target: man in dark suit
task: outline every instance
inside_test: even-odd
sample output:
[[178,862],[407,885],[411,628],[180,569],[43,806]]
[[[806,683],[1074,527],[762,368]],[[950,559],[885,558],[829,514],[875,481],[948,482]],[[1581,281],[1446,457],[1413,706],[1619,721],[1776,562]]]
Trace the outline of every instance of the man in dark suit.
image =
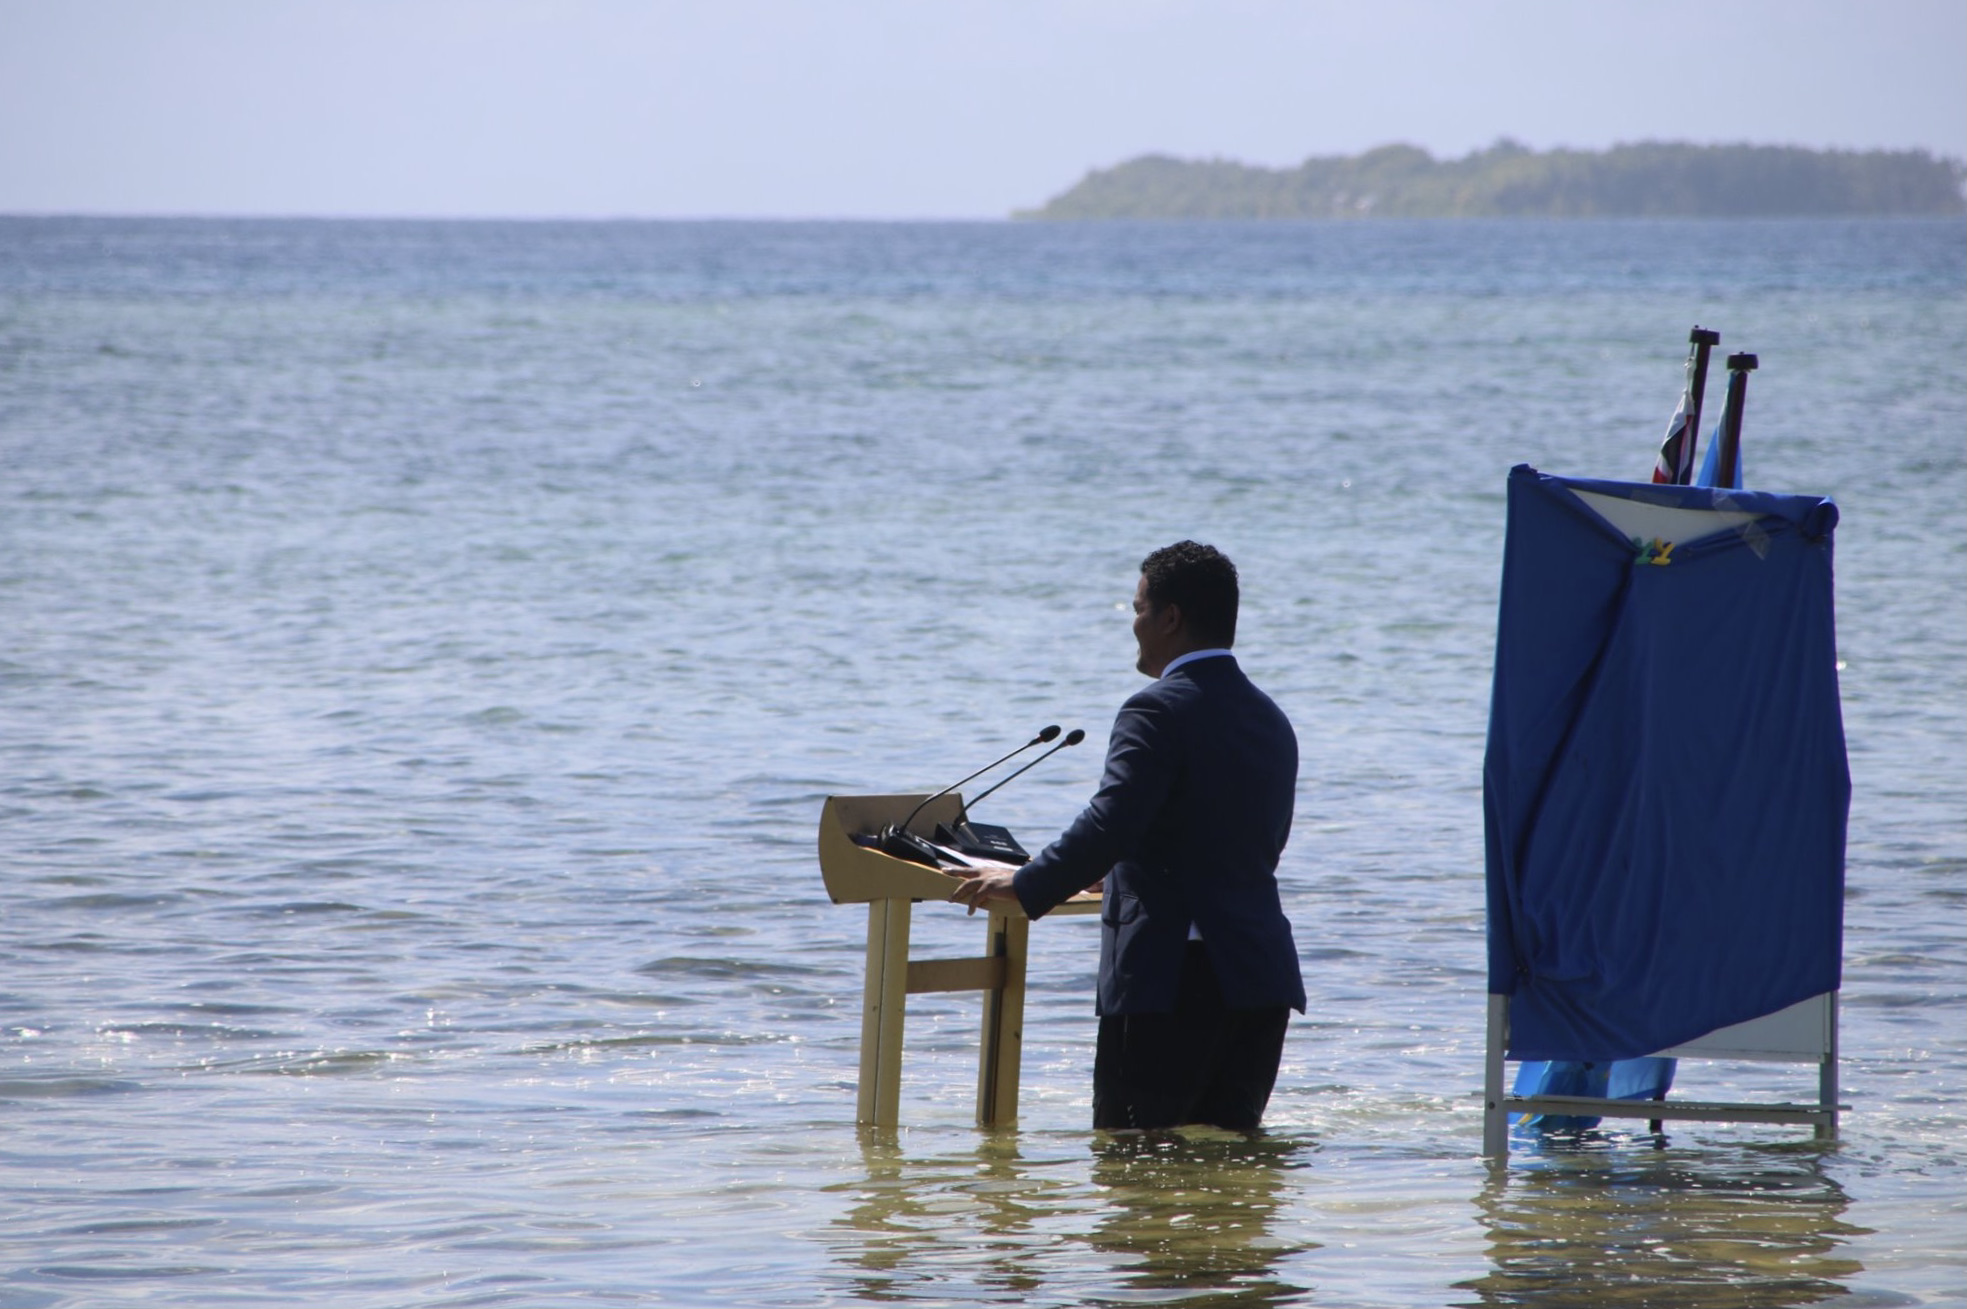
[[1102,783],[1092,801],[1060,837],[1020,870],[971,876],[952,897],[975,908],[1014,897],[1034,920],[1075,893],[1105,879],[1097,1005],[1100,1021],[1094,1076],[1094,1127],[1138,1130],[1201,1122],[1243,1131],[1256,1128],[1274,1083],[1290,1009],[1304,1010],[1305,998],[1292,930],[1281,906],[1275,872],[1292,820],[1297,764],[1296,736],[1282,711],[1244,676],[1232,654],[1239,595],[1235,566],[1215,548],[1183,540],[1144,559],[1134,604],[1139,671],[1157,680],[1124,703],[1113,727]]

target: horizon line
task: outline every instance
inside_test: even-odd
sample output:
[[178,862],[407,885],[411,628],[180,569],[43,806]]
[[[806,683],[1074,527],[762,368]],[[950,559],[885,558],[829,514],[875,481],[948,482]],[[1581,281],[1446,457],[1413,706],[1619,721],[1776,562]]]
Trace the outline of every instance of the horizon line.
[[1964,214],[1900,213],[1701,215],[1684,214],[1500,215],[1446,215],[1427,217],[1125,217],[1065,220],[1040,218],[1035,210],[1015,210],[1000,216],[680,215],[319,212],[283,211],[141,211],[62,209],[34,210],[0,208],[0,222],[20,220],[263,222],[628,224],[901,225],[1083,226],[1090,224],[1143,224],[1209,223],[1239,226],[1261,225],[1526,222],[1582,223],[1619,222],[1962,221]]
[[1016,221],[1016,210],[993,216],[935,215],[769,214],[714,213],[696,214],[581,213],[526,213],[407,211],[397,212],[354,210],[345,211],[173,209],[0,208],[0,218],[149,219],[196,221],[257,220],[271,221],[490,222],[632,223],[636,222],[879,223],[928,222],[951,223],[1007,223]]

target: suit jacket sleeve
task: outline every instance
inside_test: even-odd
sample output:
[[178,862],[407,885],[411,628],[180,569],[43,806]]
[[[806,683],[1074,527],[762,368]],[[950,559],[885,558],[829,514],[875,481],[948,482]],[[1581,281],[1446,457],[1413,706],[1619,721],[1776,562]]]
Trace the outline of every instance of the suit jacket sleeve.
[[1112,729],[1102,782],[1092,800],[1060,837],[1016,873],[1013,886],[1028,916],[1034,919],[1103,878],[1115,864],[1134,856],[1174,783],[1180,756],[1171,739],[1178,726],[1169,705],[1150,688],[1136,694],[1121,709]]

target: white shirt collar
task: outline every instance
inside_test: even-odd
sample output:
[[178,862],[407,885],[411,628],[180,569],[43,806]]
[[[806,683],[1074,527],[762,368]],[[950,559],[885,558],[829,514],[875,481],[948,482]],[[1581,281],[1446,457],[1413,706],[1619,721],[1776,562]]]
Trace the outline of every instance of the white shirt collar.
[[1228,648],[1211,648],[1188,652],[1173,659],[1165,666],[1160,676],[1165,678],[1186,664],[1213,657],[1228,656],[1234,652]]

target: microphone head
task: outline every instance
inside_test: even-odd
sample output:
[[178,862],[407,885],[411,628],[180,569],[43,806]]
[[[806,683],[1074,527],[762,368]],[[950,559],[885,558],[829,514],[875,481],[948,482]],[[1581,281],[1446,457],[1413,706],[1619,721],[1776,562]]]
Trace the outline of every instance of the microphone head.
[[1048,743],[1059,736],[1061,729],[1058,724],[1045,726],[1036,736],[1036,743]]
[[1075,728],[1065,738],[1064,745],[1073,746],[1082,742],[1085,738],[1086,734],[1083,729]]

